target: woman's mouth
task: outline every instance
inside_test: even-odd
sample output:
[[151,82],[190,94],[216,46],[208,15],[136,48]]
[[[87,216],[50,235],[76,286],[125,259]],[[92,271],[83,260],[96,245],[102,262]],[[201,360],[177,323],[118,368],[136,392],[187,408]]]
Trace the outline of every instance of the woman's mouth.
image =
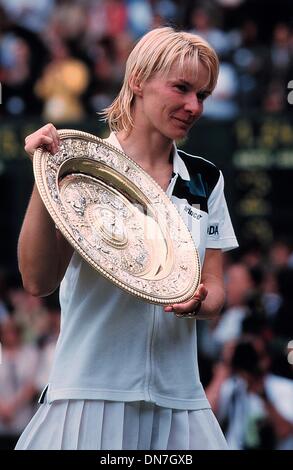
[[192,126],[193,121],[189,120],[185,120],[181,118],[174,116],[172,117],[180,124],[184,127],[188,128]]

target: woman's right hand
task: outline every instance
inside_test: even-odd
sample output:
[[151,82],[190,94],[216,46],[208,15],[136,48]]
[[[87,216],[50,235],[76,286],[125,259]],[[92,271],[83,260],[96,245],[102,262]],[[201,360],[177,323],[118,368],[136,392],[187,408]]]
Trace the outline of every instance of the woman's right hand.
[[25,139],[25,145],[24,149],[31,159],[32,161],[35,150],[41,146],[51,153],[54,154],[59,150],[60,139],[56,129],[53,124],[49,123],[39,129],[35,132],[29,135]]

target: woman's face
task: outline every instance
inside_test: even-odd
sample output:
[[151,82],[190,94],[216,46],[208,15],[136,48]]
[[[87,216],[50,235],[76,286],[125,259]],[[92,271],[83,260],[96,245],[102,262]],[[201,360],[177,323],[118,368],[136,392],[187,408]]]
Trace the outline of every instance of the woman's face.
[[187,66],[183,77],[175,63],[166,77],[159,73],[141,84],[138,94],[140,117],[145,125],[151,130],[157,130],[164,136],[173,140],[184,138],[192,126],[199,118],[203,111],[203,101],[209,94],[206,88],[208,81],[208,71],[204,65],[200,64],[197,78]]

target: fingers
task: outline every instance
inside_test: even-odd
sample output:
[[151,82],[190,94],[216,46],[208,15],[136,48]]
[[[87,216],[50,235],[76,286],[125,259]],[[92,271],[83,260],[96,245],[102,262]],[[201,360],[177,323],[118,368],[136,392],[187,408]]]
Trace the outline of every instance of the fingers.
[[36,149],[40,147],[44,147],[49,153],[55,154],[59,150],[60,140],[57,130],[51,123],[46,125],[39,129],[35,132],[26,137],[25,142],[25,150],[31,158],[32,158]]
[[192,299],[192,300],[182,303],[174,304],[170,306],[165,307],[165,312],[171,312],[178,313],[191,312],[195,310],[201,302],[199,299]]
[[50,136],[53,140],[53,153],[55,153],[58,151],[60,143],[60,139],[56,129],[53,125],[49,125],[49,128]]
[[195,311],[200,304],[206,299],[208,292],[207,288],[202,284],[200,284],[193,297],[189,301],[181,303],[171,305],[164,307],[164,311],[168,313],[171,312],[178,313],[178,314],[191,312]]
[[40,147],[44,147],[49,151],[53,151],[53,140],[51,137],[47,136],[43,135],[45,136],[40,136],[34,137],[30,140],[28,140],[25,146],[25,151],[32,157],[36,149]]
[[164,307],[164,311],[168,313],[171,312],[173,312],[173,306],[171,305],[169,306]]
[[204,301],[207,296],[208,292],[207,288],[203,285],[205,284],[200,284],[197,289],[193,297],[201,301]]

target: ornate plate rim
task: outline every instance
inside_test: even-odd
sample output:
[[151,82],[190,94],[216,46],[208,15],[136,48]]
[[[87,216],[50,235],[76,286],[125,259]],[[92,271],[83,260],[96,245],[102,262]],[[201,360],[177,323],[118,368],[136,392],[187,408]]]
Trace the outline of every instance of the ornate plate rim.
[[170,200],[158,183],[138,164],[119,149],[111,144],[96,136],[86,132],[73,129],[59,129],[58,132],[60,139],[75,138],[101,144],[118,154],[127,161],[131,162],[155,187],[167,206],[172,205],[173,210],[177,211],[177,216],[181,219],[192,244],[194,249],[196,270],[195,278],[187,292],[181,295],[164,299],[147,294],[144,294],[134,289],[113,276],[88,255],[69,232],[61,216],[55,209],[48,194],[47,186],[45,182],[42,159],[44,154],[51,154],[41,147],[35,150],[33,161],[33,169],[35,178],[35,182],[42,200],[48,212],[59,230],[65,238],[78,253],[99,273],[118,287],[140,299],[156,305],[168,305],[174,303],[180,303],[188,300],[193,296],[199,284],[201,275],[201,266],[198,251],[195,245],[191,234],[174,203]]

